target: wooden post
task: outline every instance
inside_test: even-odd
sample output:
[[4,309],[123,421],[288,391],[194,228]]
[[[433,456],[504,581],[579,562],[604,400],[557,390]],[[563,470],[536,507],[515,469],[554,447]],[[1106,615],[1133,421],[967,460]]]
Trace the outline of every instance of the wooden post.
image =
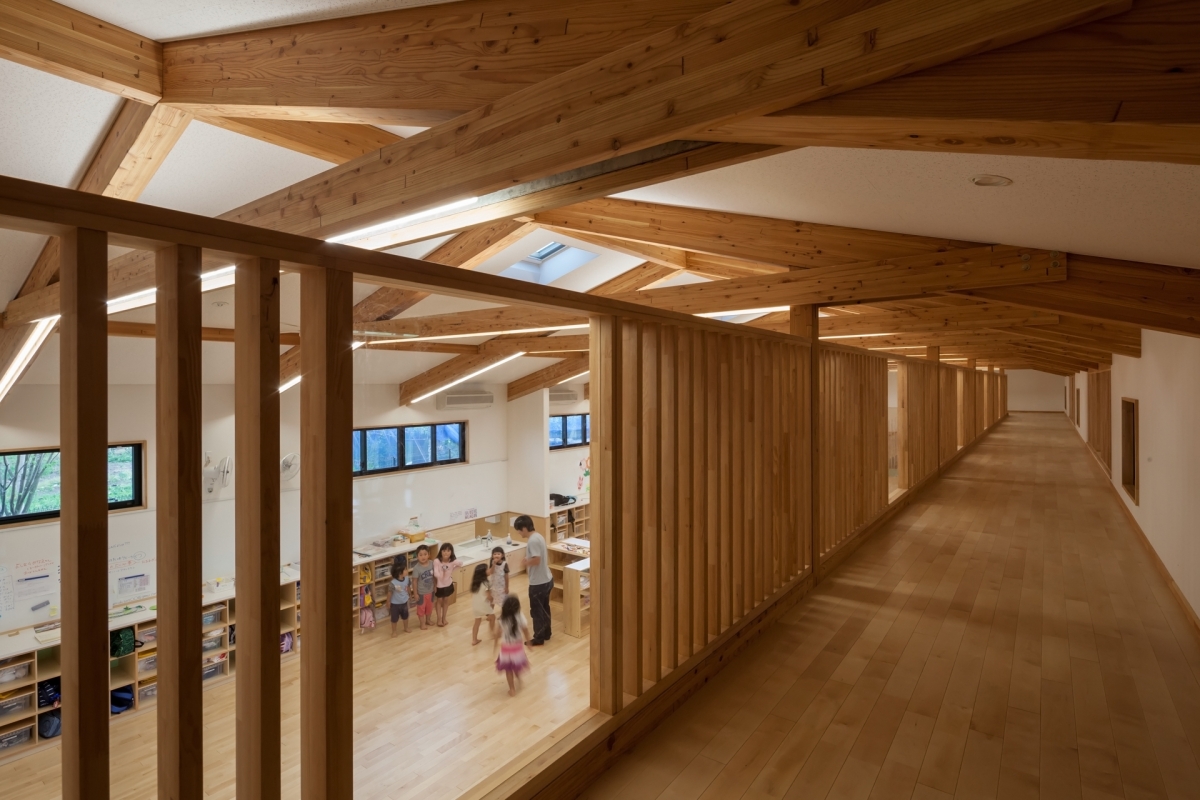
[[940,362],[940,346],[926,346],[926,359],[935,362]]
[[[940,364],[940,346],[927,346],[926,351],[926,359],[931,361],[936,364]],[[934,436],[934,444],[935,452],[940,453],[940,423],[936,428]],[[940,420],[940,391],[935,391],[934,403],[936,407],[935,412],[936,418]],[[935,390],[939,385],[940,375],[935,375]],[[909,488],[902,483],[901,483],[902,488]],[[941,368],[935,366],[935,371]]]
[[301,556],[304,606],[301,657],[301,797],[306,800],[353,797],[353,649],[352,616],[346,613],[346,602],[351,593],[352,503],[351,437],[353,424],[352,274],[325,269],[304,271],[301,281],[301,332]]
[[810,344],[808,365],[809,419],[803,429],[809,441],[808,466],[809,486],[797,489],[808,494],[811,521],[810,534],[813,586],[818,582],[821,550],[819,506],[820,461],[819,422],[820,398],[819,307],[815,305],[791,306],[790,317],[790,333],[808,340]]
[[235,477],[237,670],[236,675],[236,783],[238,800],[278,800],[280,796],[280,761],[279,534],[280,481],[279,462],[279,261],[255,257],[238,262],[235,291]]
[[622,345],[622,321],[617,316],[598,316],[591,319],[590,334],[592,448],[594,460],[592,513],[593,523],[591,559],[593,588],[591,632],[592,706],[602,713],[614,714],[622,708],[623,652],[623,572],[622,500],[624,491],[623,410],[624,349]]
[[911,487],[912,479],[909,433],[910,410],[909,395],[910,365],[905,359],[899,359],[897,366],[898,371],[897,380],[897,409],[898,413],[897,428],[897,481],[899,489],[905,490]]
[[157,686],[158,797],[162,800],[199,800],[204,794],[201,677],[202,444],[201,375],[201,249],[177,244],[156,253],[156,483],[157,611]]
[[79,228],[60,237],[60,467],[61,471],[60,564],[62,619],[61,659],[62,723],[62,797],[66,800],[99,800],[109,798],[109,733],[110,715],[108,603],[108,505],[107,234]]

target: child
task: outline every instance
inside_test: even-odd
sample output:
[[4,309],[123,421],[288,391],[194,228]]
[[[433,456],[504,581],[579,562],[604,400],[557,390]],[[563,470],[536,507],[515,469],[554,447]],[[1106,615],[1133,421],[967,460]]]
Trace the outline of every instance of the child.
[[491,589],[491,600],[493,605],[498,608],[503,608],[504,601],[508,595],[508,584],[509,568],[507,564],[504,549],[498,546],[492,549],[488,570],[489,582]]
[[360,600],[359,604],[360,610],[360,634],[364,634],[369,630],[373,630],[375,626],[374,603],[372,592],[372,587],[368,585],[360,587]]
[[436,578],[436,586],[434,603],[437,614],[439,627],[446,626],[449,601],[455,590],[453,576],[454,571],[462,564],[456,558],[453,545],[449,543],[444,543],[440,546],[437,559],[434,564],[434,571]]
[[476,565],[471,584],[472,606],[475,617],[472,636],[472,645],[477,645],[481,641],[478,636],[481,623],[486,616],[489,626],[489,632],[494,632],[495,615],[492,605],[490,587],[488,577],[488,564],[480,563]]
[[409,603],[411,580],[407,573],[407,561],[402,555],[391,567],[390,602],[391,638],[395,638],[397,622],[403,620],[403,632],[408,633]]
[[417,550],[417,563],[412,572],[412,579],[416,587],[417,599],[417,606],[416,610],[420,623],[420,629],[425,630],[433,615],[433,597],[435,589],[435,579],[433,571],[433,566],[430,562],[429,546],[425,545],[420,545]]
[[496,671],[505,673],[509,689],[509,696],[515,696],[520,682],[520,675],[529,668],[529,662],[525,650],[524,640],[529,636],[529,624],[521,612],[520,601],[516,596],[508,596],[505,601],[501,611],[500,619],[494,635],[499,643],[499,654],[496,661]]

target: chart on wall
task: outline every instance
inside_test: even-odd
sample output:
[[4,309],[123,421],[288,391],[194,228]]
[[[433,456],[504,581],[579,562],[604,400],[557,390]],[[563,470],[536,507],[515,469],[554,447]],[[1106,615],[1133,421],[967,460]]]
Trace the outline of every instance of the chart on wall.
[[[61,593],[59,529],[57,525],[23,527],[0,533],[0,631],[8,631],[60,620]],[[152,531],[149,536],[144,534],[114,537],[110,540],[108,566],[109,590],[109,606],[118,608],[151,598],[156,594],[154,537]]]

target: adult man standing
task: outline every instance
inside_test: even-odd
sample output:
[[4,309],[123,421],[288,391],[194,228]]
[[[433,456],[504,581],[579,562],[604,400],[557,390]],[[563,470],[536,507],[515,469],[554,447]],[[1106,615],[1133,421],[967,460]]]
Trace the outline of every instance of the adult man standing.
[[551,638],[551,622],[550,597],[553,586],[553,578],[548,562],[547,544],[543,536],[535,530],[532,519],[527,515],[521,515],[514,522],[515,529],[528,539],[525,561],[529,584],[529,600],[533,629],[533,637],[527,644],[534,646],[541,646]]

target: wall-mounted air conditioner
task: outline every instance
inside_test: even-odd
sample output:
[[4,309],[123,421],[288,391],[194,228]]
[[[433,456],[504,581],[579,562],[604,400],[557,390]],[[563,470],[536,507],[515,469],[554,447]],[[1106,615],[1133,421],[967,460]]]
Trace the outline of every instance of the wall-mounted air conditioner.
[[574,389],[556,386],[549,389],[549,402],[552,404],[572,404],[580,401],[580,393]]
[[489,391],[471,388],[461,389],[456,388],[436,395],[435,404],[437,410],[450,410],[481,409],[491,407],[494,402],[494,395]]

